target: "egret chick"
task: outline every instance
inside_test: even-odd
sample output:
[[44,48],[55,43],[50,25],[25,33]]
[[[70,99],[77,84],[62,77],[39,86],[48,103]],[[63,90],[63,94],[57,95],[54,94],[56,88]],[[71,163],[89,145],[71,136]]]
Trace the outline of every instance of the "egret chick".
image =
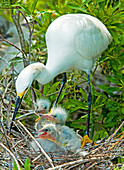
[[42,117],[39,115],[46,113],[48,113],[50,108],[51,103],[50,102],[48,99],[38,99],[36,103],[37,103],[38,109],[37,108],[37,113],[39,116],[39,117],[40,118],[36,119],[35,128],[37,130],[42,128],[43,127],[43,123],[44,124],[51,122]]
[[[58,133],[55,125],[53,124],[45,124],[42,129],[40,129],[37,131],[38,135],[38,137],[36,139],[46,152],[64,151],[65,150],[64,145],[63,147],[60,143],[60,138],[59,133]],[[35,150],[36,151],[40,150],[39,149],[35,142],[33,140],[31,143],[32,146]]]
[[41,114],[48,113],[50,108],[51,103],[50,102],[48,99],[38,99],[36,103],[37,107],[38,107],[37,112],[39,114]]

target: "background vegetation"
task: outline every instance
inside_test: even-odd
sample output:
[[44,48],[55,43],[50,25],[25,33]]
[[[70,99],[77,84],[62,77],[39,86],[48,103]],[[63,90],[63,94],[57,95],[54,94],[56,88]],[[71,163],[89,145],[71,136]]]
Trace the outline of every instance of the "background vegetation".
[[[8,21],[13,22],[12,16],[16,16],[18,14],[19,23],[22,23],[27,16],[29,24],[31,30],[34,30],[32,38],[31,43],[26,40],[25,51],[22,49],[28,56],[24,63],[26,66],[30,61],[30,63],[39,61],[45,63],[46,63],[47,59],[47,55],[45,38],[45,34],[48,27],[50,23],[58,17],[65,14],[72,13],[82,13],[91,15],[97,18],[103,22],[111,33],[113,40],[106,51],[102,55],[102,56],[97,62],[95,66],[92,71],[91,78],[92,96],[93,94],[92,104],[90,126],[90,135],[93,140],[98,140],[113,133],[114,130],[118,128],[124,118],[124,95],[123,91],[124,85],[124,73],[123,69],[124,61],[123,55],[124,39],[124,30],[122,29],[124,26],[124,10],[123,12],[124,7],[123,0],[53,0],[40,1],[36,0],[29,0],[24,2],[20,0],[10,1],[5,0],[0,3],[1,8],[0,15],[7,19]],[[62,106],[68,111],[68,118],[67,125],[75,129],[79,129],[82,136],[84,135],[86,128],[87,112],[88,108],[87,97],[87,77],[85,72],[73,71],[67,75],[68,80],[58,102]],[[43,86],[34,80],[32,88],[25,97],[21,108],[26,109],[35,109],[31,101],[40,98],[48,98],[53,103],[57,95],[57,91],[59,90],[61,83],[62,76],[60,74],[51,82]],[[15,57],[12,61],[12,64],[0,73],[0,77],[1,93],[4,93],[7,84],[13,80],[13,76],[17,77],[18,73],[14,73],[7,72],[17,65],[17,61],[21,59],[16,53]],[[13,110],[15,103],[16,98],[14,85],[15,81],[12,81],[10,88],[11,88],[11,93],[8,93],[11,105],[6,105],[4,100],[4,106],[10,115]],[[99,70],[99,74],[96,74],[97,67]],[[119,132],[124,130],[123,126]],[[103,76],[103,81],[100,81],[97,79],[102,79]],[[99,81],[99,85],[95,83]],[[31,96],[31,91],[34,93]],[[30,44],[31,46],[31,52],[30,49]],[[31,54],[31,57],[28,55]]]

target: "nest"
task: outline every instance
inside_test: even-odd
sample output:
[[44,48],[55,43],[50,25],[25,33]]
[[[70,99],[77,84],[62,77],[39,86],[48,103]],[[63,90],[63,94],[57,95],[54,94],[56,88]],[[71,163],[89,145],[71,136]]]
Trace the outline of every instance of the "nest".
[[99,142],[97,142],[97,145],[91,146],[93,145],[88,145],[80,151],[76,153],[68,152],[61,152],[47,153],[43,150],[41,146],[37,144],[39,146],[39,150],[38,152],[34,151],[31,150],[30,143],[31,140],[35,140],[37,142],[33,136],[32,134],[34,129],[30,129],[22,124],[20,120],[17,120],[15,124],[16,128],[16,130],[12,130],[12,134],[7,134],[7,131],[1,121],[1,129],[0,129],[2,133],[1,137],[0,150],[1,150],[0,155],[0,169],[8,170],[9,169],[13,169],[13,159],[16,163],[18,168],[18,170],[20,165],[23,169],[24,167],[24,163],[27,157],[29,158],[31,165],[31,169],[38,170],[51,169],[49,170],[56,169],[68,169],[66,170],[74,169],[85,169],[89,170],[94,169],[98,170],[100,169],[104,170],[105,169],[112,169],[116,167],[122,168],[122,163],[118,164],[117,163],[117,159],[122,157],[124,154],[124,135],[123,131],[119,136],[116,136],[117,133],[124,124],[124,122],[122,122],[122,123],[119,127],[107,140],[103,140]]

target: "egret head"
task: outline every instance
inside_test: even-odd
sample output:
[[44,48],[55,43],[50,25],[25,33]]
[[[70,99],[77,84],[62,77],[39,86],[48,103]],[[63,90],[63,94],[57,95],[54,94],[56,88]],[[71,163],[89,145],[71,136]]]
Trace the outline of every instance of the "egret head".
[[59,133],[58,133],[55,125],[51,123],[52,124],[45,124],[42,129],[41,129],[37,131],[38,135],[38,138],[47,139],[52,141],[57,144],[57,143],[59,140]]
[[64,109],[60,107],[56,107],[58,108],[54,108],[52,109],[50,114],[45,114],[41,115],[41,117],[45,118],[54,122],[59,125],[64,125],[66,121],[67,117],[67,113],[66,113],[65,109]]
[[42,71],[44,67],[45,66],[41,63],[33,63],[35,64],[31,64],[26,67],[22,70],[18,76],[18,78],[17,78],[15,86],[16,86],[16,91],[17,95],[15,107],[14,114],[13,116],[11,125],[10,130],[10,132],[13,124],[13,122],[14,120],[17,112],[21,103],[21,102],[27,91],[30,87],[32,83],[33,80],[37,78],[38,75],[39,77],[39,73],[42,72]]

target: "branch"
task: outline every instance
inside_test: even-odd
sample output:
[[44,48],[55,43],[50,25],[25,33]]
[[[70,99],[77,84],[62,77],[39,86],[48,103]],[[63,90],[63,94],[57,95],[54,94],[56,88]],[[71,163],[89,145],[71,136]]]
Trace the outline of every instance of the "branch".
[[24,18],[26,22],[30,33],[29,36],[29,57],[28,64],[30,64],[31,52],[31,39],[34,29],[34,19],[33,22],[33,26],[32,31],[29,24],[29,23],[27,19],[23,13],[22,11],[19,11],[22,15]]
[[17,49],[23,54],[24,58],[25,61],[27,58],[27,57],[26,53],[16,46],[12,43],[8,41],[4,38],[3,37],[0,33],[0,36],[4,41],[13,46]]
[[[19,22],[19,10],[18,12],[17,10],[15,15],[11,14],[12,17],[17,30],[19,37],[21,47],[22,51],[24,51],[25,54],[26,52],[26,48],[24,36],[21,26]],[[24,56],[23,54],[23,60],[24,66],[25,68],[28,64],[27,57],[25,61]]]

